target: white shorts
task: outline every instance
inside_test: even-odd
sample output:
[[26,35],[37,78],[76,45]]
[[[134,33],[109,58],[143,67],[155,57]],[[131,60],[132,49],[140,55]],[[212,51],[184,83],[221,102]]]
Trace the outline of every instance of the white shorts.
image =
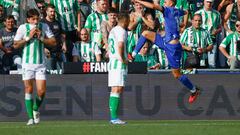
[[109,87],[116,86],[125,86],[127,77],[127,70],[109,70],[108,73],[108,85]]
[[23,64],[22,67],[22,80],[28,80],[32,79],[41,80],[46,80],[46,66],[43,64]]

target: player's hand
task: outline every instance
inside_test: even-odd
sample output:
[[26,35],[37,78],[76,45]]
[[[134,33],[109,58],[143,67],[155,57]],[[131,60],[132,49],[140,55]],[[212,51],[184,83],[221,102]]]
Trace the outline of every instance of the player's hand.
[[40,39],[42,35],[42,31],[40,29],[36,28],[36,35],[38,39]]
[[34,28],[32,29],[31,29],[28,37],[31,39],[32,38],[37,34],[37,30],[36,29],[38,28]]
[[229,56],[228,58],[228,62],[231,63],[232,61],[236,61],[236,57],[234,56]]
[[134,60],[134,59],[130,53],[128,53],[127,58],[128,56],[128,61],[131,62],[135,61]]

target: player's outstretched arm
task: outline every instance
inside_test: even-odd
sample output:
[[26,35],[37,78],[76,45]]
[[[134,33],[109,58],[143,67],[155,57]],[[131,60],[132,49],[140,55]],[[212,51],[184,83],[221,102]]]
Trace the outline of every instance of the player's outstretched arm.
[[163,11],[163,7],[159,5],[152,3],[140,0],[134,0],[137,2],[148,8],[149,8],[161,11],[162,13]]

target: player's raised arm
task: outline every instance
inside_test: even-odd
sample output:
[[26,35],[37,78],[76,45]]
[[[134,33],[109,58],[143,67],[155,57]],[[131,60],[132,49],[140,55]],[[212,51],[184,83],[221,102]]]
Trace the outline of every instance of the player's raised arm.
[[162,13],[163,11],[163,7],[159,5],[153,3],[140,0],[134,0],[137,2],[148,8],[149,8],[161,11]]

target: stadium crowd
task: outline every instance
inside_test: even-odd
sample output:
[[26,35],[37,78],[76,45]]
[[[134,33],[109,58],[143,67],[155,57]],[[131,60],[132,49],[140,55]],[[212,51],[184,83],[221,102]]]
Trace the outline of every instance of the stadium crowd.
[[[30,0],[0,0],[0,73],[4,74],[8,74],[10,70],[15,69],[21,70],[22,52],[21,48],[17,49],[13,47],[14,39],[18,27],[25,22],[19,21],[25,19],[24,12],[22,4],[28,4],[26,7],[31,8],[36,8],[40,14],[41,22],[47,24],[53,33],[57,43],[56,47],[45,46],[44,50],[46,57],[47,70],[61,70],[63,62],[101,62],[99,61],[108,62],[108,55],[109,45],[108,36],[110,31],[118,22],[117,16],[119,12],[127,11],[130,15],[130,22],[128,27],[127,48],[130,57],[142,32],[146,30],[160,33],[163,37],[165,35],[164,18],[162,12],[147,8],[141,4],[136,0],[48,0],[36,0],[29,5]],[[193,68],[229,68],[234,69],[240,67],[240,0],[176,0],[176,8],[184,10],[187,12],[179,21],[180,30],[180,42],[184,51],[182,55],[182,68],[191,70]],[[152,43],[147,42],[133,61],[139,62],[146,61],[149,69],[168,69],[169,67],[165,52]],[[164,6],[164,3],[169,0],[146,0],[154,4]]]

